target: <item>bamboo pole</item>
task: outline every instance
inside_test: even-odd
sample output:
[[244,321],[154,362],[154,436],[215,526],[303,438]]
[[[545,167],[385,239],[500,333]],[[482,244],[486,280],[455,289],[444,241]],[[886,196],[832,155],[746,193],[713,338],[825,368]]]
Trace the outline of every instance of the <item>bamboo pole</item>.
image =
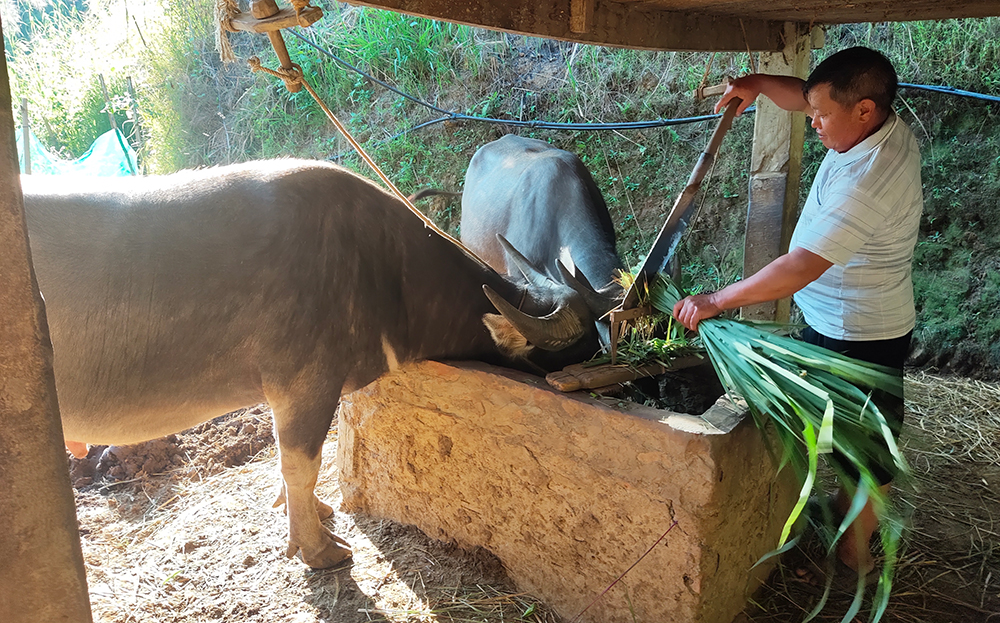
[[23,166],[23,174],[31,174],[30,141],[30,131],[28,113],[28,101],[26,97],[22,97],[21,106],[22,138]]
[[[144,144],[137,103],[135,92],[131,77],[127,75],[126,80],[126,84],[129,95],[133,118],[133,134],[135,143],[137,146],[137,161],[138,159],[138,152],[142,151]],[[141,165],[140,170],[142,169]]]
[[122,139],[122,135],[119,130],[113,112],[108,92],[104,81],[103,74],[98,74],[99,81],[104,99],[105,103],[105,108],[107,112],[112,130],[114,130],[120,146],[125,156],[130,171],[133,176],[136,175],[136,172],[127,149]]

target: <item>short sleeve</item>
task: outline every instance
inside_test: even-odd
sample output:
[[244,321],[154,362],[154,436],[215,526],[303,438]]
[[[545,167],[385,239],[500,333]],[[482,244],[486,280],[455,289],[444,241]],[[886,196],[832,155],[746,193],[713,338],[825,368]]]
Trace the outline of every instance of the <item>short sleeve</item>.
[[808,223],[796,231],[795,245],[817,254],[837,265],[844,266],[876,232],[886,222],[887,216],[885,207],[857,190],[832,194],[825,198],[823,206],[816,209]]

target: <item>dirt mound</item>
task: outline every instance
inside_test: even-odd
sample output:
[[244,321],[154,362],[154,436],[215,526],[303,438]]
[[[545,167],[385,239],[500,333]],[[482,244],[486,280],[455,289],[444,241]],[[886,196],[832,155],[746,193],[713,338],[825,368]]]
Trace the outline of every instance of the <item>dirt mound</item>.
[[184,432],[128,446],[90,446],[87,457],[80,459],[69,457],[70,474],[73,485],[77,489],[99,483],[128,481],[175,471],[183,472],[184,476],[206,476],[218,473],[227,468],[244,464],[263,450],[274,444],[270,411],[266,405],[259,405],[221,416]]

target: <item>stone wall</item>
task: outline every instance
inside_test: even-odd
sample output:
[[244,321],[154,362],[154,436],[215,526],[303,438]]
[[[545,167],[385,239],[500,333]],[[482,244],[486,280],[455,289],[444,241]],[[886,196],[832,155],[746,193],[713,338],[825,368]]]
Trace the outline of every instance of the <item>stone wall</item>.
[[702,417],[681,415],[581,393],[562,394],[550,389],[542,379],[477,363],[454,364],[423,362],[406,366],[342,400],[339,418],[338,468],[345,509],[417,526],[430,536],[468,546],[482,546],[499,557],[520,589],[536,595],[568,620],[576,616],[659,539],[676,519],[677,526],[616,586],[579,620],[607,623],[731,622],[769,568],[749,569],[762,555],[773,549],[790,505],[789,489],[774,486],[774,468],[752,423],[723,398]]

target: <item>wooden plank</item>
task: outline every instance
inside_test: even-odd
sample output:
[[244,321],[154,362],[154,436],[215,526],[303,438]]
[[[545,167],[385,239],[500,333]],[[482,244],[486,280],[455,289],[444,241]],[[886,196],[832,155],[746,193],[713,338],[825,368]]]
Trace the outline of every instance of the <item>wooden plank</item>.
[[735,17],[663,10],[640,3],[627,3],[593,0],[593,25],[585,32],[574,32],[571,28],[572,0],[507,0],[503,2],[455,2],[451,0],[350,0],[348,4],[386,9],[417,16],[521,34],[577,42],[636,49],[734,51],[758,50],[775,51],[781,49],[782,23],[748,17],[741,20]]
[[562,392],[569,392],[585,389],[601,388],[611,385],[623,383],[641,378],[659,375],[669,371],[687,368],[702,364],[705,360],[698,356],[689,356],[675,359],[667,366],[657,363],[652,363],[641,366],[615,365],[608,364],[589,366],[582,364],[573,364],[560,371],[550,373],[545,377],[550,386]]
[[831,2],[827,0],[626,0],[665,10],[718,14],[752,16],[759,19],[821,24],[897,21],[983,17],[1000,15],[1000,3],[995,0],[966,0],[962,2],[942,2],[938,0],[854,0],[847,2]]
[[[805,130],[805,114],[783,111],[765,97],[759,97],[757,102],[745,242],[743,275],[750,276],[787,251],[797,209],[802,152]],[[806,78],[812,35],[805,27],[788,22],[785,28],[788,45],[782,52],[761,54],[759,72]],[[747,319],[788,321],[791,301],[785,300],[744,307],[741,314]]]
[[250,13],[241,13],[230,22],[235,30],[259,33],[275,32],[281,29],[297,26],[310,26],[322,17],[322,9],[310,6],[303,10],[301,24],[293,8],[282,9],[273,16],[258,20]]

